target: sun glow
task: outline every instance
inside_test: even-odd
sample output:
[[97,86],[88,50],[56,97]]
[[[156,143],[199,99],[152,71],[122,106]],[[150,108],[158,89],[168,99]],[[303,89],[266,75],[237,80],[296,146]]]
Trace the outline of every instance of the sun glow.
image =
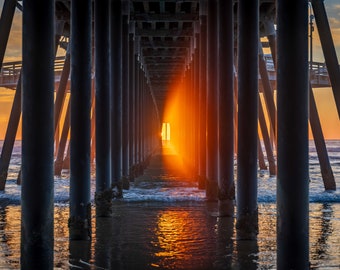
[[[194,172],[196,167],[199,154],[197,149],[198,139],[198,106],[198,92],[192,79],[191,75],[192,70],[187,70],[185,77],[177,80],[177,83],[171,86],[166,101],[163,122],[163,128],[162,132],[163,136],[163,141],[170,143],[173,149],[183,161],[184,166],[188,172]],[[170,134],[170,126],[171,128],[171,137]]]
[[192,227],[187,225],[190,221],[189,217],[189,213],[185,211],[174,211],[168,210],[163,212],[159,215],[157,224],[157,228],[155,228],[156,240],[153,244],[159,247],[159,251],[155,253],[155,256],[159,258],[157,265],[159,267],[164,267],[166,266],[170,268],[169,265],[173,266],[174,262],[179,260],[186,264],[190,265],[190,262],[192,258],[191,251],[195,251],[195,240],[188,241],[193,238],[192,231]]
[[162,126],[162,131],[161,133],[162,141],[170,142],[171,138],[170,127],[170,123],[163,123]]

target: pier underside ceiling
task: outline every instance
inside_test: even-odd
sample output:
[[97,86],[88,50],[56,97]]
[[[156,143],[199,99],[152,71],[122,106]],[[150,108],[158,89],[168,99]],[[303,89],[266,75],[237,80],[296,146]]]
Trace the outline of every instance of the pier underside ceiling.
[[[127,15],[129,26],[129,34],[134,34],[135,46],[135,51],[140,64],[146,75],[154,100],[161,115],[164,109],[165,101],[172,86],[181,80],[193,59],[194,51],[199,41],[201,18],[207,15],[206,1],[193,0],[185,1],[171,0],[155,1],[157,0],[143,1],[133,0],[131,1],[123,1],[123,16]],[[275,20],[276,6],[274,0],[261,0],[259,9],[260,11],[260,23],[259,27],[261,36],[266,36],[273,33]],[[70,33],[70,1],[61,0],[63,1],[56,1],[56,19],[64,25],[63,35],[67,38]],[[237,0],[234,5],[235,37],[237,31]],[[268,42],[264,42],[262,46],[268,46]],[[237,43],[235,38],[235,50]]]

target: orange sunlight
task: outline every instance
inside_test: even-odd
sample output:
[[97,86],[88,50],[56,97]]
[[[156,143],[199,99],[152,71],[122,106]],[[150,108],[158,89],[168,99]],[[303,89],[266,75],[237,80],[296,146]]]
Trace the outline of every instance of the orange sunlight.
[[[319,88],[313,89],[313,91],[320,119],[321,124],[325,139],[332,140],[340,139],[340,122],[337,111],[331,87],[327,88]],[[312,133],[310,130],[310,139],[312,139]]]
[[[187,241],[187,239],[192,239],[193,237],[192,232],[193,228],[191,223],[189,227],[190,219],[188,211],[175,211],[171,210],[162,211],[158,217],[157,226],[154,230],[157,238],[151,243],[156,246],[159,247],[159,251],[155,253],[155,256],[159,258],[158,262],[153,264],[154,267],[169,267],[169,263],[171,266],[171,261],[178,260],[184,261],[190,269],[192,257],[191,253],[195,251],[195,241]],[[200,226],[202,225],[197,223],[194,225]]]
[[192,84],[189,79],[177,79],[178,83],[171,86],[170,89],[169,94],[166,99],[165,111],[164,112],[162,136],[163,140],[163,145],[165,141],[182,160],[187,172],[189,176],[197,165],[196,162],[198,154],[196,148],[196,144],[198,137],[198,121],[197,104],[198,98],[197,91],[193,89]]
[[[331,87],[326,87],[324,88],[314,88],[313,91],[316,102],[318,112],[325,140],[340,140],[340,121],[338,115],[336,106],[333,94]],[[260,98],[264,111],[267,127],[268,129],[270,121],[268,117],[267,108],[266,109],[264,98],[262,93],[260,93]],[[310,126],[309,129],[309,139],[313,141],[313,136]],[[259,135],[262,139],[262,135],[259,129]],[[276,90],[274,94],[274,98],[276,98]]]
[[[4,88],[0,88],[0,140],[4,140],[10,115],[11,110],[14,97],[15,93],[15,91],[10,89]],[[21,139],[21,121],[20,119],[19,127],[17,133],[16,139]],[[0,145],[1,149],[2,145]]]
[[[15,90],[13,90],[5,88],[0,88],[0,140],[4,140],[9,120],[12,107],[13,100],[14,98]],[[61,129],[62,129],[65,118],[67,105],[69,101],[70,96],[67,92],[65,99],[64,105],[62,111],[59,123],[59,133],[61,133]],[[21,140],[21,120],[20,120],[16,137],[17,140]],[[1,149],[2,145],[0,145]],[[57,132],[58,134],[58,129]]]
[[[197,166],[197,162],[199,154],[199,150],[197,146],[198,138],[198,100],[190,83],[185,80],[180,80],[177,84],[172,86],[166,101],[162,129],[162,137],[163,145],[165,145],[180,157],[188,173],[192,173]],[[326,140],[336,140],[340,139],[340,123],[331,87],[325,88],[317,88],[313,89],[315,98],[324,136]],[[260,94],[261,100],[263,107],[268,128],[269,120],[265,103],[263,98],[263,94]],[[309,134],[309,139],[313,140],[313,135],[310,129]],[[261,131],[259,130],[260,137],[262,137]]]
[[163,123],[162,126],[162,130],[161,135],[163,143],[164,141],[166,142],[170,142],[171,138],[170,123]]

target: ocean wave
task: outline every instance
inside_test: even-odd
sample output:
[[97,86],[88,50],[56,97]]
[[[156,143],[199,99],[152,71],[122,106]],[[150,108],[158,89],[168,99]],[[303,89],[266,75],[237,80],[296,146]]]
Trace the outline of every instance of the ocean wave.
[[[175,181],[169,175],[161,177],[164,181],[150,183],[146,182],[137,184],[131,181],[130,190],[124,190],[123,200],[128,202],[139,201],[173,202],[190,201],[204,201],[206,198],[204,190],[198,189],[197,184],[192,182],[188,185],[185,181],[180,179]],[[324,186],[315,148],[310,142],[310,179],[309,202],[323,202],[340,203],[340,193],[339,189],[340,183],[340,141],[326,141],[330,156],[330,161],[338,190],[334,192],[326,192]],[[21,186],[16,184],[16,178],[17,174],[20,169],[20,142],[16,141],[9,171],[7,183],[4,191],[0,191],[0,203],[7,204],[20,204]],[[260,170],[258,180],[258,203],[276,203],[276,177],[271,177],[267,170]],[[62,177],[55,177],[54,186],[55,191],[54,196],[55,203],[67,204],[69,200],[69,191],[70,185],[69,176],[69,172],[65,172]],[[95,190],[95,176],[91,174],[91,199],[93,202]],[[235,170],[235,181],[237,181],[236,176]]]
[[[123,199],[120,201],[133,202],[197,202],[206,201],[205,190],[201,190],[196,187],[170,187],[166,188],[162,187],[147,188],[135,187],[132,186],[129,190],[123,190]],[[259,179],[258,198],[258,203],[276,203],[276,181],[273,177],[269,180]],[[16,204],[20,204],[21,199],[20,197],[21,191],[20,186],[17,185],[14,180],[9,180],[6,186],[6,190],[0,192],[0,205]],[[326,202],[335,203],[340,203],[340,191],[320,191],[315,189],[310,189],[309,202],[312,203],[322,203]],[[57,180],[55,183],[55,204],[68,204],[69,200],[69,180]],[[91,200],[93,203],[95,189],[92,189],[91,194]]]

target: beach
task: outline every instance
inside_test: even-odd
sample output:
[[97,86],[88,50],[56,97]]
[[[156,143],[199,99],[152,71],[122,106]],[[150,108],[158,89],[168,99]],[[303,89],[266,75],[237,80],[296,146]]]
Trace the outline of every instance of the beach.
[[[130,183],[130,189],[124,191],[124,199],[114,200],[114,213],[112,218],[96,218],[94,204],[92,208],[92,241],[69,241],[67,223],[69,214],[68,203],[68,171],[63,171],[62,177],[55,177],[54,269],[232,269],[276,269],[276,177],[269,176],[267,171],[259,171],[258,184],[259,231],[257,241],[237,241],[235,228],[236,218],[236,209],[233,217],[219,217],[217,203],[205,201],[205,191],[198,189],[197,183],[182,174],[176,174],[175,170],[168,170],[167,174],[157,171],[160,155],[151,161],[143,176]],[[340,269],[340,191],[325,193],[314,144],[310,141],[310,213],[309,217],[310,237],[310,259],[311,269]],[[20,141],[16,141],[5,191],[0,193],[1,206],[0,211],[0,269],[20,269],[20,186],[16,186],[16,177],[20,163]],[[339,188],[340,168],[340,141],[327,141],[329,155],[336,182]],[[92,197],[95,189],[95,176],[93,173],[91,182]],[[167,159],[174,159],[176,155],[171,155]]]

